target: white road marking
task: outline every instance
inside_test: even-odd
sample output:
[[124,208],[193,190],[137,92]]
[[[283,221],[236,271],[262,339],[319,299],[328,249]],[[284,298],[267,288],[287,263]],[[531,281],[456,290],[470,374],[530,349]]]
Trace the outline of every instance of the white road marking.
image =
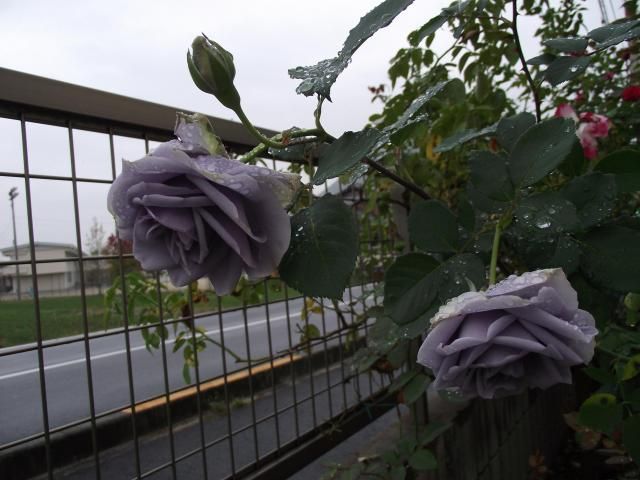
[[[45,365],[44,370],[52,370],[68,366],[86,362],[85,356],[80,358],[53,364]],[[40,372],[38,367],[26,370],[20,371],[0,376],[0,381]],[[112,357],[126,353],[126,348],[105,353],[91,356],[91,361]],[[242,324],[222,328],[225,333],[246,328],[243,322]],[[247,323],[247,327],[251,327],[266,324],[268,320],[264,319]],[[281,321],[287,318],[287,314],[275,317],[271,317],[269,321],[271,323]],[[140,345],[129,349],[132,352],[145,349],[145,345]],[[221,333],[219,329],[205,331],[207,335],[217,334]],[[169,345],[175,342],[175,339],[168,339],[165,343]],[[293,313],[288,316],[292,318],[300,316],[300,313]]]

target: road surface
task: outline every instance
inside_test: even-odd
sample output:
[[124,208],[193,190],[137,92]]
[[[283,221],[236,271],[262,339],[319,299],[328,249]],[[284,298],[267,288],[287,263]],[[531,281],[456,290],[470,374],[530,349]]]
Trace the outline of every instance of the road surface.
[[[43,431],[42,403],[39,379],[37,352],[33,351],[0,357],[0,446]],[[44,355],[48,412],[50,430],[91,416],[84,341],[64,345],[45,348]],[[289,348],[289,326],[294,343],[300,338],[295,326],[301,321],[302,299],[289,300],[290,322],[287,323],[286,302],[271,303],[268,308],[269,319],[264,305],[247,309],[246,327],[242,310],[223,314],[224,339],[226,346],[243,357],[247,357],[246,340],[248,331],[251,358],[263,357],[269,354],[268,332],[270,328],[273,353]],[[114,409],[128,407],[130,403],[125,337],[124,332],[90,340],[90,353],[96,414]],[[131,332],[130,337],[134,392],[134,401],[138,403],[165,392],[162,352],[149,353],[139,332]],[[223,372],[221,349],[210,344],[200,355],[200,376],[202,381],[220,376]],[[186,386],[182,374],[183,363],[182,352],[172,353],[173,338],[167,340],[167,369],[170,391]],[[220,340],[219,320],[217,314],[197,319],[196,325],[204,328],[212,339]],[[335,329],[338,323],[334,312],[326,310],[325,321],[327,332]],[[238,364],[227,354],[227,371],[246,368],[246,364]],[[310,321],[323,330],[321,315],[313,315]],[[360,290],[354,288],[353,294]]]

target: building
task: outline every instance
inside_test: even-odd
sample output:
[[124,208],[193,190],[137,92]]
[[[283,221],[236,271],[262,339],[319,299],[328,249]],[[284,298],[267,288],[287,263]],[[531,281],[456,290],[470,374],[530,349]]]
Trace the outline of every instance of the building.
[[[56,261],[56,262],[37,263],[37,282],[40,295],[55,295],[74,294],[79,286],[79,266],[77,261]],[[45,242],[35,242],[34,248],[37,261],[70,258],[68,259],[78,259],[78,250],[75,245]],[[0,267],[1,284],[5,286],[4,291],[0,293],[4,297],[16,298],[18,283],[16,277],[16,269],[14,264]],[[20,289],[23,298],[31,298],[33,289],[32,269],[30,264],[19,264]],[[22,244],[17,246],[17,261],[30,261],[30,244]],[[10,261],[15,261],[15,251],[13,246],[0,249],[3,256],[9,257]]]

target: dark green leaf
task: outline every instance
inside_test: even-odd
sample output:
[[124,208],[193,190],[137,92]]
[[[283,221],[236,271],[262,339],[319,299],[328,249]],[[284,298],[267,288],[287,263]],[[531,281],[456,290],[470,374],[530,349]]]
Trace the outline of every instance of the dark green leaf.
[[319,185],[328,179],[337,177],[346,172],[360,162],[361,159],[366,156],[381,137],[381,133],[375,129],[366,129],[358,132],[346,132],[326,149],[319,159],[319,165],[313,179],[314,185]]
[[526,61],[527,64],[536,66],[537,65],[547,65],[557,58],[555,55],[548,53],[544,53],[544,54],[534,57]]
[[607,369],[591,366],[583,369],[582,371],[591,378],[596,381],[603,385],[612,384],[616,383],[616,377]]
[[437,438],[452,427],[452,423],[443,423],[435,421],[429,423],[422,432],[420,432],[418,439],[418,443],[421,445],[427,445],[433,442]]
[[472,129],[460,131],[453,135],[444,139],[433,151],[440,153],[449,151],[470,141],[487,135],[493,135],[496,131],[496,124],[494,124],[479,130]]
[[403,373],[394,379],[388,388],[388,391],[392,393],[401,389],[410,381],[416,376],[417,376],[419,372],[415,370],[410,370]]
[[506,202],[513,198],[514,192],[513,186],[510,179],[505,159],[501,156],[492,153],[488,151],[472,151],[469,161],[470,175],[470,180],[475,190],[488,198],[488,199],[500,202]]
[[427,252],[448,253],[457,251],[461,246],[461,241],[456,217],[444,204],[436,200],[430,200],[417,203],[412,209],[408,220],[409,232],[411,241],[419,248]]
[[[478,287],[484,284],[484,266],[482,262],[477,256],[470,254],[460,254],[449,259],[419,278],[415,275],[410,279],[406,274],[402,275],[406,270],[390,268],[385,278],[385,308],[393,320],[400,325],[408,324],[420,320],[420,316],[428,312],[430,316],[437,307],[445,301],[470,289],[470,284]],[[389,281],[393,285],[392,296],[387,294],[389,290]]]
[[640,231],[617,225],[607,225],[590,231],[582,239],[582,261],[581,266],[589,278],[601,286],[623,292],[640,292],[640,244]]
[[624,41],[630,41],[635,39],[640,36],[640,27],[636,27],[629,30],[622,34],[608,38],[607,40],[597,45],[597,49],[601,49],[616,45]]
[[624,20],[619,22],[609,24],[595,29],[588,32],[587,36],[599,43],[602,43],[610,39],[618,37],[624,34],[636,26],[640,25],[640,20]]
[[288,70],[291,78],[302,80],[296,91],[307,96],[318,94],[330,100],[330,91],[338,76],[348,65],[354,52],[369,38],[380,29],[385,27],[391,23],[393,19],[411,4],[414,0],[385,0],[360,19],[359,23],[351,30],[342,48],[336,57],[324,60],[313,66],[299,67]]
[[604,220],[609,217],[615,205],[616,195],[616,185],[614,176],[612,175],[595,172],[590,174],[574,178],[567,184],[563,188],[561,192],[563,196],[573,203],[576,207],[578,218],[581,228],[587,229],[600,223]]
[[452,80],[441,82],[426,90],[425,92],[414,99],[409,106],[395,122],[384,129],[384,133],[388,136],[403,128],[416,119],[417,112],[428,102],[441,92],[448,86],[457,82],[461,83],[459,79]]
[[414,452],[409,459],[409,465],[417,471],[424,471],[431,470],[437,468],[437,461],[435,457],[431,451],[424,449],[419,449]]
[[328,195],[318,200],[311,206],[299,212],[292,219],[290,246],[280,264],[279,271],[281,276],[286,283],[308,296],[340,298],[353,270],[358,251],[357,225],[353,213],[339,198]]
[[510,156],[509,164],[510,176],[515,186],[522,187],[532,185],[540,180],[557,167],[570,155],[578,139],[575,133],[575,124],[572,119],[554,118],[537,124],[527,130],[517,141]]
[[390,479],[393,480],[405,480],[406,476],[406,470],[404,466],[395,466],[391,469],[390,474]]
[[499,121],[497,126],[496,133],[497,139],[501,146],[507,151],[511,151],[520,137],[537,122],[533,114],[527,112],[523,112],[513,116],[504,118]]
[[583,73],[590,63],[592,58],[589,56],[581,56],[577,57],[569,56],[560,56],[553,61],[544,72],[544,77],[551,85],[555,86],[572,79]]
[[640,415],[635,415],[628,417],[623,423],[622,443],[625,448],[636,464],[640,464]]
[[434,33],[443,25],[447,22],[448,18],[447,16],[440,14],[430,19],[426,24],[424,24],[421,28],[409,35],[409,41],[412,46],[418,46],[423,39]]
[[403,400],[406,405],[409,405],[413,403],[417,400],[425,393],[426,389],[430,382],[430,378],[425,374],[419,373],[408,382],[403,389]]
[[545,46],[564,52],[570,53],[573,52],[579,52],[585,50],[588,44],[588,39],[579,37],[577,38],[557,38],[548,40],[543,42]]
[[569,201],[556,192],[547,191],[524,198],[514,213],[515,218],[512,227],[515,233],[533,241],[540,240],[547,240],[550,236],[575,230],[578,225],[578,219],[575,206]]
[[[572,285],[578,294],[578,301],[581,308],[591,313],[594,317],[596,321],[596,326],[602,331],[606,325],[608,325],[617,306],[617,299],[597,288],[587,281],[583,275],[574,273],[569,279]],[[600,344],[606,337],[600,334],[599,339]]]
[[597,163],[595,170],[607,173],[614,174],[618,193],[631,193],[640,190],[640,150],[623,149],[609,154]]
[[425,38],[433,34],[452,17],[463,12],[469,4],[469,1],[458,1],[451,4],[449,7],[443,8],[440,14],[432,18],[418,30],[410,34],[408,40],[412,46],[416,46]]
[[615,429],[622,420],[623,412],[622,404],[618,404],[614,395],[606,393],[597,393],[592,395],[586,400],[582,404],[579,411],[578,420],[581,425],[606,434],[611,435]]
[[387,313],[391,312],[398,302],[402,301],[402,298],[409,289],[437,267],[440,264],[430,256],[418,253],[411,253],[397,258],[387,271],[385,275],[384,306]]
[[622,380],[624,381],[629,380],[633,378],[640,373],[640,354],[635,354],[632,358],[628,360],[624,367],[623,371]]
[[[520,237],[509,237],[513,247],[521,253],[527,267],[531,270],[546,268],[562,268],[568,276],[577,270],[580,264],[580,259],[581,251],[578,242],[568,235],[549,235],[546,239],[544,235],[537,237],[535,241],[526,236],[522,236],[521,232],[515,232],[520,233]],[[512,228],[508,232],[513,233]]]

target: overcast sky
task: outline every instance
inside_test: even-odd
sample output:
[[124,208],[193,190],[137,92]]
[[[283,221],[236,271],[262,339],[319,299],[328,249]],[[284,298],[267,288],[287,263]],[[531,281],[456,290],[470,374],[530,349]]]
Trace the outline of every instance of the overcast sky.
[[[311,126],[315,100],[295,94],[296,81],[288,78],[287,68],[312,64],[336,54],[348,32],[362,16],[377,4],[378,0],[325,0],[318,2],[295,0],[250,0],[229,2],[185,0],[179,2],[163,0],[1,0],[0,5],[0,66],[168,105],[203,112],[224,118],[235,119],[232,113],[195,88],[186,69],[186,51],[195,35],[204,32],[234,54],[237,73],[236,82],[247,115],[257,125],[274,129]],[[450,0],[417,0],[388,27],[380,31],[357,52],[350,67],[340,76],[332,91],[333,102],[323,109],[324,124],[333,135],[362,128],[369,115],[381,108],[371,102],[367,86],[387,82],[388,61],[398,49],[406,45],[406,35],[437,13]],[[36,241],[75,243],[73,197],[70,182],[32,181]],[[67,131],[59,128],[29,124],[28,133],[31,172],[70,175]],[[104,135],[79,132],[74,138],[79,176],[110,178],[108,143]],[[23,180],[0,176],[0,248],[12,245],[10,210],[6,192],[14,185],[21,191],[16,203],[18,243],[28,242]],[[94,216],[109,234],[114,228],[105,206],[107,186],[79,184],[80,215],[83,240]],[[21,155],[18,122],[0,119],[0,170],[21,171]],[[144,154],[142,142],[118,137],[116,144],[116,158],[136,159]],[[532,34],[534,26],[525,24],[522,29],[527,57],[536,55],[538,48]],[[589,25],[598,26],[600,18],[596,0],[589,0]],[[442,31],[436,38],[435,49],[444,50],[450,43],[449,35]]]

